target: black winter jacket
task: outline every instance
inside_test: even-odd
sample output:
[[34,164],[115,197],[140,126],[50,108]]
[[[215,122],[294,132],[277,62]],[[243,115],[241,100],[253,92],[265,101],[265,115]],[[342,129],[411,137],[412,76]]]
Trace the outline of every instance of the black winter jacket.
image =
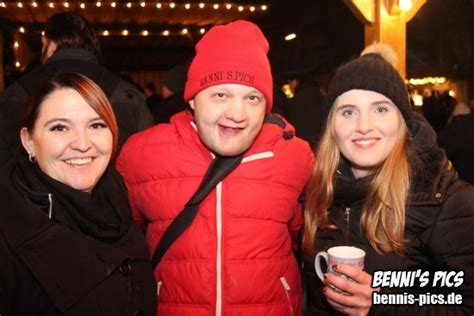
[[[96,236],[84,233],[81,227],[84,223],[91,230],[95,222],[85,222],[81,224],[66,216],[60,195],[52,195],[46,208],[40,207],[45,192],[37,192],[30,189],[18,189],[16,183],[20,183],[14,165],[10,163],[0,171],[0,199],[2,203],[0,215],[0,316],[23,315],[147,315],[154,316],[156,307],[156,287],[147,249],[143,235],[137,226],[132,223],[125,192],[109,192],[106,199],[119,206],[120,210],[113,208],[120,219],[120,230],[111,235],[105,235],[103,226],[96,230]],[[118,186],[111,183],[119,178],[114,172],[113,176],[109,174],[106,191]],[[97,210],[105,211],[107,207]]]
[[78,48],[62,48],[52,55],[45,64],[26,74],[0,94],[0,167],[13,158],[20,145],[19,132],[26,101],[29,94],[39,82],[58,72],[71,72],[83,74],[98,84],[109,98],[116,117],[119,129],[119,144],[116,152],[118,153],[125,140],[132,134],[145,129],[153,125],[153,118],[147,107],[145,97],[136,87],[115,75],[99,64],[96,57],[87,50]]
[[474,185],[474,113],[463,115],[456,115],[453,119],[438,135],[438,141],[441,147],[443,147],[446,151],[448,158],[452,161],[455,168],[459,173],[460,178]]
[[[464,271],[464,282],[459,288],[443,288],[427,286],[420,288],[381,288],[381,293],[390,293],[404,295],[403,293],[434,293],[446,295],[452,292],[463,295],[463,304],[454,306],[442,305],[419,306],[417,303],[396,305],[382,304],[372,306],[370,314],[377,315],[474,315],[474,239],[472,233],[474,226],[474,188],[458,178],[457,174],[441,149],[436,146],[436,138],[431,128],[423,120],[418,122],[418,129],[410,143],[411,148],[416,148],[421,164],[413,180],[406,213],[405,237],[408,241],[405,258],[392,253],[379,254],[372,248],[360,227],[361,212],[369,179],[354,179],[347,164],[342,163],[336,182],[334,202],[330,209],[329,219],[340,229],[329,231],[318,231],[316,235],[316,251],[321,251],[337,245],[346,245],[359,247],[366,252],[365,271],[371,274],[378,270],[418,270],[429,271],[432,277],[435,271]],[[307,283],[308,304],[308,315],[338,315],[336,311],[330,307],[321,291],[323,284],[314,273],[314,259],[307,256],[305,260],[305,275]]]

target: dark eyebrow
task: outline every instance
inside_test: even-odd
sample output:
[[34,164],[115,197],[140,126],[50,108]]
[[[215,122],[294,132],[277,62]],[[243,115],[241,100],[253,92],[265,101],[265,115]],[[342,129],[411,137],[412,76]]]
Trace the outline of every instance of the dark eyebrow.
[[68,119],[62,118],[55,118],[51,119],[45,122],[44,126],[47,126],[57,122],[69,123],[72,122]]
[[371,104],[374,105],[388,105],[386,104],[390,105],[395,106],[391,101],[387,100],[379,100],[381,101],[376,101]]
[[341,104],[343,105],[338,105],[336,108],[336,110],[347,109],[351,109],[356,108],[356,106],[352,104]]

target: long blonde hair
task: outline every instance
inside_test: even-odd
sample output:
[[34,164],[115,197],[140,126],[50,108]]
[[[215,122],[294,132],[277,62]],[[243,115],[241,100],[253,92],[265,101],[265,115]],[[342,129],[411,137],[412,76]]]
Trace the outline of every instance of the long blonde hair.
[[[406,242],[404,238],[405,216],[405,211],[410,182],[410,167],[408,161],[408,128],[400,113],[400,125],[398,133],[398,139],[392,151],[384,162],[373,171],[373,179],[370,183],[362,210],[360,224],[371,246],[379,253],[393,251],[399,255],[403,255]],[[319,143],[317,151],[317,161],[307,186],[305,210],[305,219],[303,241],[303,249],[310,254],[315,254],[315,234],[318,229],[324,230],[337,229],[337,227],[328,220],[328,213],[334,197],[334,186],[335,176],[341,157],[336,141],[335,128],[335,106],[332,106],[326,123],[325,131]]]

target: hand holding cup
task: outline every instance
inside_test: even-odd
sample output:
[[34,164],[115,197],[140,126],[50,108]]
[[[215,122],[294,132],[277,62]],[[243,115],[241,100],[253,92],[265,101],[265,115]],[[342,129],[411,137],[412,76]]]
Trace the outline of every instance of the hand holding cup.
[[[354,282],[354,280],[346,275],[334,271],[333,266],[340,264],[344,264],[349,265],[357,269],[362,270],[364,268],[365,252],[361,249],[355,247],[343,246],[331,247],[326,253],[325,251],[317,253],[315,260],[315,267],[316,273],[321,280],[326,283],[323,270],[321,266],[321,261],[325,259],[327,267],[327,272],[344,279]],[[328,299],[329,304],[337,310],[342,311],[348,307]],[[347,296],[353,295],[352,294],[344,291],[331,284],[326,284],[335,292]]]

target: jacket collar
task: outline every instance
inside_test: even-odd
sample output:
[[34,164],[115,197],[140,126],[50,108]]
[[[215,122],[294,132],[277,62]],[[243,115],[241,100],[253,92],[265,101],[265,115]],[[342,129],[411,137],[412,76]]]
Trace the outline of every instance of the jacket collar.
[[58,50],[46,61],[46,64],[56,61],[60,60],[77,59],[83,60],[95,63],[98,63],[98,60],[96,56],[92,53],[85,49],[81,48],[62,48]]

